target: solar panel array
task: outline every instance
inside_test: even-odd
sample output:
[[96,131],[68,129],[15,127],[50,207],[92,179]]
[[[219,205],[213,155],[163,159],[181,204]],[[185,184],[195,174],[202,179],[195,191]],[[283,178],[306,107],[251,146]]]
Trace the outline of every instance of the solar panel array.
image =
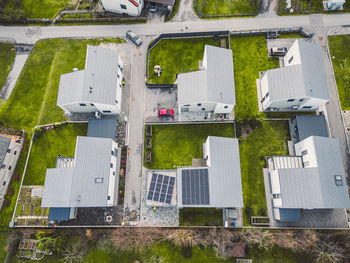
[[165,176],[161,174],[153,173],[152,176],[148,194],[147,199],[151,201],[153,201],[170,204],[171,202],[175,181],[175,177],[169,176]]
[[183,169],[182,172],[182,205],[210,205],[209,194],[208,170],[208,169]]

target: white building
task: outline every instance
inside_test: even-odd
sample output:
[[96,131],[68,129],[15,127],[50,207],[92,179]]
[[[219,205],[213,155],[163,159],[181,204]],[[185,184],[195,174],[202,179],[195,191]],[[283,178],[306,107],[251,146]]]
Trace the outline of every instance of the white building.
[[232,50],[206,45],[201,69],[197,71],[186,73],[178,74],[177,80],[178,94],[179,120],[182,121],[186,120],[186,117],[191,115],[200,115],[208,119],[212,116],[219,114],[229,114],[233,113],[236,102],[235,97],[235,88]]
[[343,8],[344,2],[345,4],[345,0],[327,0],[326,2],[326,6],[328,10],[342,10]]
[[329,94],[325,69],[323,60],[322,51],[320,47],[304,40],[296,40],[288,51],[283,60],[283,67],[275,69],[267,70],[257,82],[258,94],[260,94],[260,100],[262,111],[315,111],[320,107],[325,105],[330,99]]
[[134,16],[135,17],[140,16],[142,10],[144,6],[144,0],[101,0],[103,6],[105,10],[111,12],[121,14],[126,14],[130,16]]
[[85,69],[61,75],[58,94],[57,105],[63,109],[67,114],[84,113],[93,113],[97,112],[103,115],[113,115],[120,114],[121,110],[122,83],[123,75],[123,63],[119,55],[119,52],[115,50],[92,46],[88,45],[87,49],[86,58]]

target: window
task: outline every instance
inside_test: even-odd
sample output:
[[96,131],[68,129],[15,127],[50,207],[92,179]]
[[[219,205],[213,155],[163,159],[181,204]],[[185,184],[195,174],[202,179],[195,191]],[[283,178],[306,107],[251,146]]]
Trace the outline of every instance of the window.
[[10,166],[9,165],[8,170],[11,170],[12,166]]
[[224,106],[225,109],[229,108],[227,107],[229,106]]
[[103,113],[111,113],[111,111],[109,110],[103,110]]
[[303,106],[303,109],[311,109],[313,107],[311,106]]
[[299,99],[299,103],[300,102],[304,101],[304,99]]
[[304,167],[308,167],[309,165],[309,161],[306,161],[303,163]]
[[117,157],[118,155],[118,151],[116,148],[113,152],[113,150],[111,151],[111,155]]
[[78,105],[82,106],[86,106],[86,104],[82,103]]
[[188,107],[190,106],[190,104],[186,104],[183,106]]
[[113,163],[111,163],[110,166],[110,168],[113,168]]
[[186,107],[182,107],[181,110],[181,112],[189,112],[189,108]]
[[289,58],[291,59],[288,60],[289,65],[293,60],[293,56]]
[[96,106],[92,103],[89,105],[94,106]]
[[120,75],[118,73],[117,76],[118,80],[120,77]]
[[309,151],[305,150],[301,152],[301,155],[304,156],[308,154],[308,152]]
[[120,63],[119,65],[118,63],[118,68],[121,69]]
[[116,104],[118,104],[118,100],[116,100]]
[[343,184],[342,177],[339,175],[335,175],[334,177],[336,186],[343,186]]
[[107,196],[107,200],[110,200],[110,196]]
[[121,9],[127,9],[126,5],[122,4],[120,4]]
[[197,106],[201,106],[201,103],[198,103]]
[[281,194],[279,193],[277,194],[273,194],[273,199],[280,199],[281,198]]
[[288,99],[287,102],[292,102],[296,99]]
[[95,183],[103,183],[103,178],[95,178]]
[[113,176],[117,175],[116,174],[114,170],[113,172]]
[[3,184],[4,187],[6,185],[6,181],[4,181]]
[[203,111],[205,111],[205,108],[200,109]]
[[14,155],[16,155],[17,151],[14,151]]
[[265,97],[263,97],[261,101],[262,104],[265,100]]
[[7,149],[7,153],[10,153],[11,151],[11,149]]
[[267,99],[269,95],[269,92],[267,92],[265,96]]
[[3,164],[2,164],[1,167],[1,169],[3,169],[7,166]]

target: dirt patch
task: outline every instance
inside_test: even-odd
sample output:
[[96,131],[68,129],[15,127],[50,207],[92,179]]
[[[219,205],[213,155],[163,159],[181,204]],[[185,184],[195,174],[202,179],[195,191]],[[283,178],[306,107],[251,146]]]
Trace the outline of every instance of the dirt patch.
[[245,139],[246,138],[255,130],[248,124],[245,125],[243,125],[241,129],[241,137]]

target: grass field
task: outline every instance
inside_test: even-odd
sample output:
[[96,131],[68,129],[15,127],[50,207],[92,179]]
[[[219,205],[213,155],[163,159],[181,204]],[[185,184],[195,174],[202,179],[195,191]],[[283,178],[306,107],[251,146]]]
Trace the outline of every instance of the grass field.
[[[244,213],[244,225],[250,225],[250,215],[266,215],[266,201],[263,174],[263,168],[266,167],[265,160],[266,157],[272,155],[284,155],[288,154],[287,141],[289,138],[289,129],[287,121],[263,121],[259,127],[255,129],[252,133],[245,138],[241,138],[240,149],[241,170],[244,205],[245,206]],[[246,213],[248,207],[252,208],[252,212],[249,214]]]
[[[171,84],[175,82],[177,73],[186,72],[199,69],[199,63],[203,58],[205,44],[216,46],[220,46],[220,40],[215,40],[210,37],[206,38],[175,39],[163,39],[150,51],[149,64],[149,83],[154,84]],[[162,68],[161,76],[159,78],[154,72],[154,66],[159,64]]]
[[46,168],[54,168],[57,155],[61,155],[65,157],[74,157],[76,141],[76,136],[86,136],[87,132],[87,124],[68,124],[68,125],[46,132],[38,138],[33,142],[32,148],[26,172],[23,184],[26,185],[43,185],[45,180]]
[[37,42],[27,61],[12,93],[10,99],[0,106],[0,120],[7,126],[29,131],[36,125],[61,121],[65,120],[62,110],[56,106],[60,75],[65,73],[72,72],[73,68],[83,69],[85,65],[86,48],[87,44],[96,45],[102,42],[113,42],[117,43],[125,41],[120,39],[92,40],[49,39]]
[[16,55],[16,51],[14,48],[14,44],[10,43],[0,43],[0,90],[1,90],[6,81],[7,76],[9,72],[10,71]]
[[223,218],[222,209],[208,208],[183,208],[179,210],[179,222],[180,226],[222,226],[223,224]]
[[227,1],[217,0],[198,0],[197,5],[198,10],[205,16],[223,16],[246,15],[256,15],[259,10],[259,4],[260,0],[231,0]]
[[256,81],[259,77],[259,71],[264,71],[268,69],[279,67],[278,60],[270,58],[268,58],[266,43],[266,36],[245,36],[243,37],[231,37],[231,48],[233,52],[234,61],[235,83],[236,99],[237,103],[235,109],[236,120],[239,121],[256,118],[258,115],[257,90],[256,85]]
[[152,147],[151,151],[152,155],[152,162],[149,164],[144,163],[145,166],[150,169],[176,169],[177,166],[188,166],[192,165],[192,158],[202,158],[203,144],[206,140],[208,136],[234,137],[234,124],[225,124],[221,123],[219,124],[204,124],[182,125],[156,125],[152,127]]
[[337,36],[332,36],[328,38],[329,43],[329,47],[332,59],[332,63],[335,75],[339,97],[341,105],[342,110],[350,110],[350,47],[350,35],[341,35]]
[[52,18],[62,9],[74,9],[76,1],[74,0],[20,0],[22,1],[14,0],[10,0],[4,9],[11,12],[20,13],[24,13],[26,18]]
[[3,232],[1,232],[0,235],[0,262],[5,262],[6,255],[7,253],[6,248],[9,235],[9,233]]

